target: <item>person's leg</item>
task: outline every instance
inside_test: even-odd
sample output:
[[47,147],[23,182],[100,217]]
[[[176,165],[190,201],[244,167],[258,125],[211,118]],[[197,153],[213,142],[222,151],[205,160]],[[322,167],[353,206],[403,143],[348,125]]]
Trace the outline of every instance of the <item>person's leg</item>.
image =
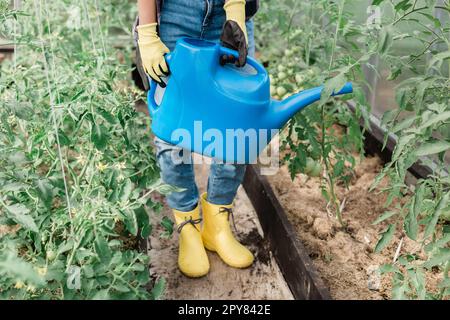
[[[162,180],[166,183],[185,189],[184,191],[174,192],[167,196],[167,201],[170,207],[179,211],[191,211],[196,207],[198,200],[198,191],[195,183],[195,179],[191,155],[186,153],[190,152],[182,149],[180,147],[170,144],[156,137],[155,142],[157,154],[157,158],[161,173]],[[159,34],[162,41],[172,52],[174,48],[177,40],[182,37],[200,37],[204,11],[204,0],[198,0],[193,1],[187,0],[165,0],[162,5],[159,24]],[[180,157],[189,161],[180,163]]]
[[[203,213],[203,222],[202,237],[204,245],[208,250],[217,252],[223,261],[232,267],[243,268],[247,267],[253,263],[254,258],[252,253],[235,239],[230,227],[230,215],[232,215],[232,204],[238,188],[241,183],[245,173],[246,166],[243,164],[234,164],[218,163],[214,161],[211,165],[207,188],[207,192],[201,195],[200,199]],[[225,21],[225,13],[223,9],[223,1],[215,0],[213,7],[213,11],[211,19],[212,23],[203,26],[202,38],[213,41],[219,41],[222,27]],[[253,23],[250,20],[247,25],[249,44],[249,54],[254,55]],[[243,68],[251,68],[248,65]]]
[[212,162],[207,187],[207,201],[213,204],[220,205],[228,205],[232,203],[235,197],[238,188],[241,183],[245,173],[246,165],[242,164],[229,164]]
[[[231,204],[236,194],[238,188],[241,183],[245,173],[246,166],[242,164],[224,164],[213,162],[211,165],[211,169],[208,181],[207,196],[207,200],[211,203],[225,205]],[[253,20],[246,21],[249,45],[249,56],[254,56],[255,52],[254,29]],[[219,21],[217,25],[223,25],[226,16],[218,11],[217,15]],[[215,31],[211,29],[211,33],[217,34],[218,30],[216,25]],[[246,65],[244,68],[248,67],[252,68]]]
[[[179,235],[179,246],[178,265],[180,270],[186,275],[192,277],[201,277],[209,272],[209,263],[200,232],[200,210],[198,204],[198,191],[195,180],[192,158],[190,152],[156,138],[155,143],[157,151],[157,157],[162,179],[165,183],[185,189],[178,192],[173,192],[167,196],[168,205],[172,208]],[[163,5],[160,18],[159,31],[160,38],[171,51],[174,49],[176,41],[181,37],[200,37],[204,11],[204,1],[200,0],[191,1],[187,0],[166,0]],[[179,161],[186,158],[187,162]]]
[[177,146],[168,143],[156,137],[154,141],[156,148],[156,156],[159,167],[161,171],[161,178],[164,183],[184,189],[183,191],[169,193],[166,198],[169,206],[173,209],[180,211],[191,211],[197,207],[198,199],[198,190],[196,185],[192,159],[191,154],[188,157],[190,163],[186,163],[179,161],[180,157],[184,158],[187,156],[183,153],[190,152]]

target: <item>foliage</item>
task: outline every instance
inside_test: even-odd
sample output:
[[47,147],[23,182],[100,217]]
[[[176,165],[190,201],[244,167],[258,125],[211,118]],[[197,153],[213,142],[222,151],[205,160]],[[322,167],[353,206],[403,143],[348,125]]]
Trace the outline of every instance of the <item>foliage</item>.
[[[340,213],[341,204],[334,191],[336,183],[348,183],[352,175],[352,169],[355,164],[354,151],[362,153],[363,138],[359,123],[360,118],[368,119],[369,110],[362,91],[362,63],[366,61],[371,54],[360,55],[358,36],[364,35],[364,28],[357,26],[343,10],[345,2],[313,1],[287,1],[264,1],[257,20],[258,32],[258,44],[262,55],[261,59],[267,63],[271,74],[271,92],[274,98],[285,98],[293,93],[325,83],[325,88],[320,103],[308,107],[294,117],[288,124],[288,132],[281,145],[288,150],[283,160],[287,161],[292,178],[300,172],[315,176],[321,175],[322,193],[334,210],[340,222],[344,224]],[[347,80],[355,82],[356,112],[352,113],[345,103],[345,98],[337,100],[330,100],[331,92],[340,90]],[[339,124],[346,127],[345,134],[338,134]],[[271,34],[269,42],[267,34]]]
[[[372,1],[380,10],[380,22],[372,25],[351,13],[355,2],[345,1],[264,1],[257,22],[258,45],[272,74],[272,95],[276,98],[284,98],[294,92],[325,83],[326,92],[319,103],[300,112],[290,121],[284,145],[288,151],[286,158],[293,179],[298,172],[310,172],[311,160],[320,161],[323,172],[322,187],[324,196],[332,203],[339,219],[339,202],[332,188],[339,181],[347,182],[353,162],[352,150],[362,150],[362,139],[358,121],[360,117],[367,123],[369,109],[362,88],[370,89],[362,70],[378,71],[373,63],[377,58],[390,69],[387,80],[399,83],[395,88],[397,107],[384,113],[382,123],[387,129],[387,134],[395,134],[398,142],[391,161],[385,167],[377,179],[375,186],[386,176],[390,179],[389,187],[384,190],[388,195],[387,205],[413,191],[407,202],[396,210],[386,212],[375,220],[376,224],[387,219],[392,222],[381,235],[375,250],[382,251],[391,241],[396,230],[401,227],[405,235],[422,245],[428,255],[424,262],[416,255],[405,253],[393,264],[384,266],[381,271],[393,273],[393,298],[445,298],[450,294],[449,279],[450,260],[448,243],[450,229],[444,221],[450,217],[448,161],[445,157],[450,147],[449,57],[450,6],[448,1],[425,0]],[[333,89],[340,88],[348,78],[357,85],[352,101],[356,104],[356,112],[353,116],[341,101],[329,102],[329,95]],[[429,177],[418,181],[415,187],[408,186],[405,181],[407,170],[418,160],[430,165],[434,172]],[[438,293],[427,291],[425,270],[431,268],[442,277]],[[346,132],[341,140],[333,131],[336,123],[345,125]],[[406,42],[415,44],[405,52],[399,48]],[[436,12],[440,14],[440,19],[436,18]]]
[[[398,1],[394,3],[387,1],[376,1],[381,6],[385,36],[390,44],[380,53],[384,61],[389,64],[391,72],[387,79],[392,80],[400,78],[402,74],[408,72],[413,75],[404,78],[396,87],[396,96],[397,108],[383,114],[383,123],[388,130],[388,134],[396,135],[398,142],[391,160],[377,178],[376,184],[387,175],[391,184],[384,190],[388,193],[388,204],[409,193],[411,188],[405,182],[407,171],[416,161],[421,161],[433,170],[432,174],[425,179],[420,179],[412,189],[413,193],[406,203],[398,208],[392,215],[407,237],[418,242],[425,250],[428,259],[424,262],[416,255],[407,253],[402,255],[398,262],[399,266],[391,265],[387,272],[393,272],[393,297],[401,299],[410,298],[434,298],[441,299],[450,295],[450,284],[449,280],[450,258],[449,252],[450,230],[444,221],[450,218],[450,179],[448,175],[448,160],[445,156],[450,149],[450,137],[448,133],[450,126],[450,81],[449,74],[450,40],[448,36],[450,29],[450,7],[449,2],[427,0],[422,2],[414,1]],[[424,271],[432,268],[442,276],[438,292],[427,291]],[[392,42],[411,41],[417,42],[418,50],[401,55]],[[391,241],[383,234],[379,241],[387,244]],[[436,12],[440,13],[441,19],[436,18]]]
[[[152,149],[149,142],[147,117],[134,111],[135,101],[141,97],[130,86],[131,46],[130,23],[135,13],[135,3],[118,1],[83,1],[79,4],[67,0],[63,1],[24,2],[19,15],[13,14],[2,4],[2,16],[5,20],[0,29],[3,37],[15,40],[18,49],[13,59],[4,61],[0,66],[0,277],[0,297],[7,299],[133,299],[156,298],[162,292],[164,283],[160,281],[152,294],[144,287],[150,284],[147,255],[137,250],[136,237],[146,237],[151,233],[150,213],[161,206],[148,198],[151,192],[161,190],[170,192],[170,188],[161,184]],[[127,45],[121,48],[117,46],[120,35],[125,35]]]

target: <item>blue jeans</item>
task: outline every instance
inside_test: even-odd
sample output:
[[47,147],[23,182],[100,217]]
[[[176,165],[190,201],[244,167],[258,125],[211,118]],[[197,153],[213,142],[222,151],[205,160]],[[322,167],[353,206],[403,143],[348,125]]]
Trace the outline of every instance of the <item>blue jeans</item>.
[[[224,0],[165,0],[161,11],[159,32],[161,39],[169,49],[173,50],[177,39],[184,37],[202,38],[211,41],[219,42],[222,28],[225,21]],[[199,195],[195,180],[192,155],[190,163],[179,163],[173,160],[172,154],[175,153],[180,156],[189,151],[168,143],[156,137],[155,141],[157,161],[161,171],[161,177],[164,182],[185,189],[180,192],[173,192],[167,196],[168,203],[171,208],[181,211],[191,211],[197,206]],[[207,187],[207,202],[219,205],[227,205],[232,203],[238,188],[244,176],[246,166],[242,164],[234,164],[218,163],[212,162]],[[253,32],[253,22],[249,20],[246,24],[249,43],[249,55],[253,56],[255,51]]]

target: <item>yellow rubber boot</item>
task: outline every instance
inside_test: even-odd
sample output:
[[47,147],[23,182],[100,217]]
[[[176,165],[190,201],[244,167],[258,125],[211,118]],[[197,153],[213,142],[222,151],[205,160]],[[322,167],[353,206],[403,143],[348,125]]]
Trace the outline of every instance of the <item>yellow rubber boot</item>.
[[252,253],[245,247],[236,240],[230,228],[229,217],[232,209],[232,205],[216,205],[206,202],[207,194],[205,193],[201,195],[201,200],[203,216],[203,222],[202,237],[205,248],[211,251],[215,251],[227,265],[237,268],[244,268],[250,266],[253,262],[254,258]]
[[195,209],[189,212],[184,212],[176,210],[173,210],[179,234],[179,248],[178,265],[181,272],[189,277],[200,277],[206,275],[209,271],[210,265],[202,240],[200,229],[200,222],[201,222],[198,205]]

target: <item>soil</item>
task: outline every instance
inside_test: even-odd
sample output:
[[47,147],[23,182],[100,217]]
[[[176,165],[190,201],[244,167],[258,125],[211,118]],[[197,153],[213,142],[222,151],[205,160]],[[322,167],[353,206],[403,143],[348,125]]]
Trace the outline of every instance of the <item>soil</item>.
[[[404,236],[399,227],[391,244],[380,253],[375,253],[374,249],[379,237],[379,233],[385,230],[388,222],[372,225],[372,223],[377,217],[388,209],[384,205],[387,195],[378,191],[387,184],[386,180],[382,182],[378,190],[369,193],[369,188],[382,167],[382,161],[377,157],[366,157],[355,167],[355,174],[348,189],[343,186],[337,186],[337,195],[341,201],[345,199],[345,205],[343,211],[343,219],[347,225],[345,229],[341,227],[336,218],[328,213],[326,202],[320,192],[320,178],[311,178],[299,173],[292,182],[287,166],[282,166],[277,174],[267,177],[295,230],[299,238],[307,249],[310,256],[324,281],[329,288],[333,299],[389,299],[391,288],[389,275],[380,276],[377,270],[380,265],[391,262],[402,238],[401,252],[414,252],[422,256],[420,245]],[[432,286],[436,284],[433,274],[429,273],[426,278]]]

